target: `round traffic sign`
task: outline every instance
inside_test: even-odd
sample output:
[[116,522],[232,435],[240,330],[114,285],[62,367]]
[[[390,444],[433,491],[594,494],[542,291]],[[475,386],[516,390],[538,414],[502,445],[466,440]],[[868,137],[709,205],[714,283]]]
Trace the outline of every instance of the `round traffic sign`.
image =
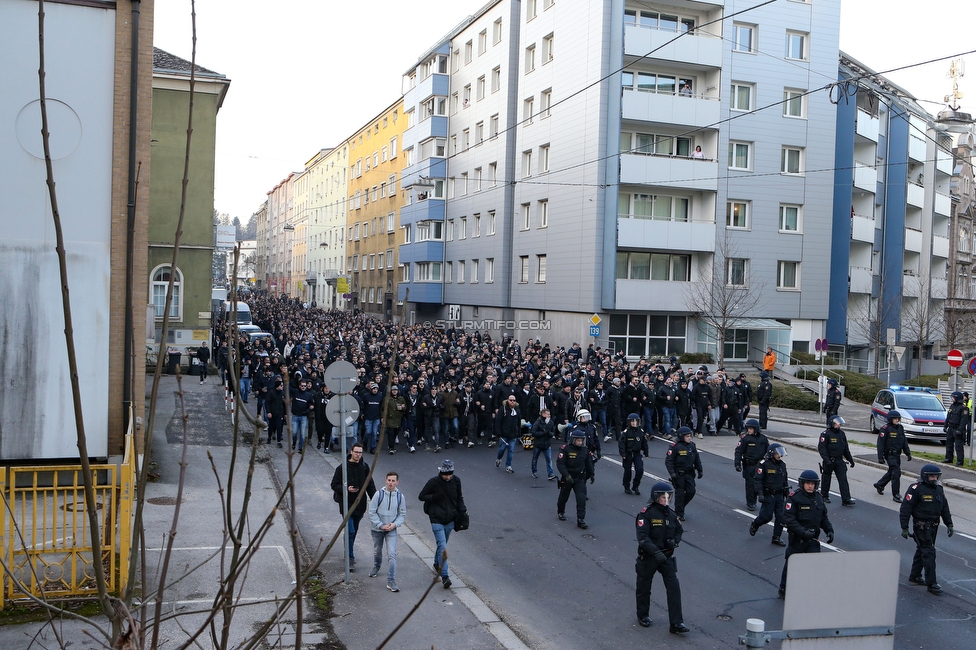
[[963,356],[961,351],[957,349],[952,349],[947,354],[947,361],[950,366],[954,368],[957,368],[961,366],[963,362]]
[[968,366],[968,370],[970,375],[976,376],[976,357],[973,357],[969,362]]
[[[357,400],[343,395],[339,395],[330,399],[326,407],[326,414],[328,421],[337,427],[341,427],[342,418],[345,417],[347,426],[353,424],[358,419],[360,412]],[[345,411],[341,410],[344,405]]]
[[815,351],[817,352],[821,352],[822,348],[821,339],[818,338],[815,343]]
[[825,337],[821,341],[821,345],[823,353],[828,351],[828,341]]
[[353,364],[347,361],[336,361],[328,366],[325,370],[324,381],[333,392],[339,394],[349,394],[358,385],[359,381],[358,371]]

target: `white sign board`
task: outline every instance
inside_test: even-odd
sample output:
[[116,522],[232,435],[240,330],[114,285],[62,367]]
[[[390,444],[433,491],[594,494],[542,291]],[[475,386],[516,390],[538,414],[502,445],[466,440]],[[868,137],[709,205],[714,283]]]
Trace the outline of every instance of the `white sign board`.
[[232,225],[227,226],[219,225],[215,227],[215,234],[216,238],[215,247],[219,250],[226,250],[233,249],[236,244],[236,227]]

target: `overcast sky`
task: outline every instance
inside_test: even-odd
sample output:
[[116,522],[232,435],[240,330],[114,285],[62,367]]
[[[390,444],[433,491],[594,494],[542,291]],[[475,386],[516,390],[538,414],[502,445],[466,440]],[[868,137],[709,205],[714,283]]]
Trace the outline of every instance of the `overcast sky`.
[[[485,0],[370,0],[355,2],[337,0],[197,0],[197,64],[230,77],[231,87],[217,119],[215,208],[245,222],[265,198],[265,194],[291,171],[300,171],[315,152],[345,139],[400,95],[402,75],[420,55],[465,18],[485,5]],[[878,72],[976,48],[970,29],[976,24],[976,3],[971,0],[842,0],[840,49]],[[190,0],[155,0],[154,45],[189,60],[191,52]],[[922,100],[941,101],[951,90],[948,61],[890,74],[892,80]],[[971,73],[960,82],[963,108],[976,113],[976,56],[966,57]],[[937,104],[922,103],[932,113],[941,109]]]

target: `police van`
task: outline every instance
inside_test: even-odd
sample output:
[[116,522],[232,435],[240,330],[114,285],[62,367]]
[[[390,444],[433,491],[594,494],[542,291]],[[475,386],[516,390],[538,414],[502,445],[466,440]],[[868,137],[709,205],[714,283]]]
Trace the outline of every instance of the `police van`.
[[943,428],[947,412],[938,392],[934,389],[911,386],[894,385],[879,391],[873,402],[870,423],[872,432],[879,432],[879,427],[887,422],[887,415],[892,410],[897,410],[901,416],[901,421],[906,437],[931,440],[944,443],[946,438]]

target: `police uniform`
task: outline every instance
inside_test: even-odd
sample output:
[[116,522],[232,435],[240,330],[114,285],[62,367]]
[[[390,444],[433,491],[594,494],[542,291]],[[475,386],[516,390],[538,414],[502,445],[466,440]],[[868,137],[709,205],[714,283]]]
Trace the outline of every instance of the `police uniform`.
[[618,448],[623,464],[623,486],[628,494],[632,492],[638,494],[644,468],[643,457],[647,457],[649,453],[647,440],[644,430],[639,427],[628,426],[621,434],[618,444]]
[[827,419],[837,414],[842,400],[842,394],[839,388],[837,388],[836,384],[833,380],[829,382],[829,387],[826,392],[824,410]]
[[699,478],[704,474],[699,453],[694,441],[684,442],[683,437],[680,433],[677,441],[672,443],[666,454],[665,465],[675,490],[675,499],[674,503],[676,516],[683,520],[686,506],[694,498],[696,491],[695,472]]
[[901,472],[900,467],[902,450],[905,453],[907,460],[911,461],[912,457],[902,425],[890,422],[880,428],[877,446],[878,463],[887,464],[888,470],[874,486],[878,493],[883,495],[885,486],[890,482],[892,490],[893,500],[901,502],[900,489],[900,478]]
[[561,477],[559,483],[560,490],[557,502],[557,513],[561,520],[565,518],[564,512],[571,491],[575,493],[578,525],[586,528],[585,520],[587,491],[586,486],[586,479],[594,479],[595,475],[592,458],[585,445],[577,446],[571,443],[561,446],[556,462],[557,470]]
[[845,432],[841,429],[830,427],[823,432],[818,443],[818,450],[822,459],[822,476],[821,495],[826,503],[830,502],[829,494],[832,474],[836,474],[843,505],[853,505],[847,476],[848,464],[854,468],[854,461],[851,454]]
[[966,433],[965,428],[970,419],[970,413],[964,404],[960,392],[958,401],[954,401],[950,406],[946,415],[944,429],[946,434],[945,451],[946,456],[943,462],[954,463],[958,466],[963,466],[965,457],[964,448]]
[[754,510],[757,497],[754,487],[753,480],[756,465],[764,458],[769,446],[769,442],[765,435],[756,427],[756,434],[746,433],[737,443],[734,454],[735,470],[741,472],[745,482],[746,503],[750,510]]
[[786,464],[782,459],[776,460],[770,452],[766,458],[758,463],[753,481],[755,493],[762,496],[762,504],[759,514],[750,526],[750,534],[755,535],[759,528],[774,519],[774,528],[771,542],[781,546],[785,545],[781,539],[785,499],[789,493],[788,474]]
[[928,481],[919,481],[911,485],[906,492],[900,508],[900,522],[904,537],[908,531],[910,518],[913,518],[913,534],[916,545],[916,550],[913,558],[909,581],[918,584],[922,584],[922,575],[924,569],[924,582],[932,592],[941,591],[936,579],[936,550],[935,546],[940,518],[946,525],[951,537],[953,525],[948,503],[942,486]]
[[791,555],[797,553],[820,553],[819,535],[821,530],[827,533],[828,544],[833,541],[833,528],[828,518],[826,506],[820,494],[815,490],[811,495],[802,488],[803,481],[801,477],[801,485],[786,498],[784,508],[783,521],[788,533],[789,542],[785,554],[785,562],[782,574],[779,593],[782,598],[785,594],[788,564]]
[[673,631],[678,631],[678,627],[684,628],[681,607],[680,585],[676,573],[676,564],[673,556],[674,550],[681,541],[683,530],[674,512],[668,506],[653,502],[644,507],[636,518],[636,529],[638,545],[638,557],[636,561],[636,594],[637,616],[643,625],[651,623],[648,618],[652,583],[655,572],[661,572],[667,594],[669,621]]

